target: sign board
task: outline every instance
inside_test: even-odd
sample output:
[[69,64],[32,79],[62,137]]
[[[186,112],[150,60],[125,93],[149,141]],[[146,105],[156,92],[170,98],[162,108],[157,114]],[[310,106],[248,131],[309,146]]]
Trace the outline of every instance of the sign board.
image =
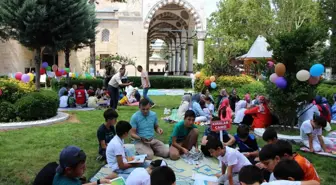
[[217,121],[212,121],[211,124],[211,129],[212,131],[216,131],[229,130],[231,127],[231,123],[228,121],[224,121],[226,122],[219,120]]

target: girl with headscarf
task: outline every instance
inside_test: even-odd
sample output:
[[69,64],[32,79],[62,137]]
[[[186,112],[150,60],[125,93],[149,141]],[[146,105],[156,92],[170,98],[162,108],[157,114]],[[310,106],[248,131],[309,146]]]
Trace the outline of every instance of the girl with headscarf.
[[235,117],[233,122],[239,124],[243,121],[245,115],[244,111],[245,112],[247,105],[246,101],[242,100],[240,100],[236,105]]
[[316,106],[317,106],[320,113],[320,116],[325,118],[327,121],[328,122],[330,123],[331,121],[331,116],[330,111],[327,105],[323,103],[323,101],[321,100],[323,100],[322,96],[317,95],[315,98],[315,100]]
[[185,112],[190,109],[191,105],[191,96],[190,94],[186,94],[182,97],[182,101],[178,109],[177,114],[178,120],[183,120],[184,118]]
[[201,97],[204,97],[204,101],[206,97],[209,97],[210,98],[212,103],[214,103],[214,99],[209,90],[210,89],[203,89]]
[[334,94],[333,97],[334,103],[331,109],[332,116],[332,120],[331,123],[336,123],[336,94]]
[[236,104],[240,99],[238,95],[237,96],[237,92],[235,88],[233,88],[229,97],[230,106],[232,110],[235,110]]
[[230,107],[229,101],[228,99],[224,99],[219,109],[219,111],[218,115],[220,119],[220,120],[225,121],[229,121],[231,124],[232,120],[232,109]]
[[258,102],[259,100],[259,106],[254,107],[245,111],[245,115],[252,115],[253,118],[252,129],[257,128],[263,128],[267,127],[271,124],[272,120],[272,116],[269,108],[267,104],[266,99],[264,96],[259,96]]
[[192,104],[191,106],[193,111],[195,112],[196,116],[195,122],[205,122],[210,120],[210,117],[208,117],[201,107],[199,103],[201,99],[201,98],[200,94],[196,94],[192,96]]
[[228,94],[226,90],[227,89],[223,89],[219,92],[221,93],[218,95],[217,105],[216,103],[217,106],[215,107],[219,108],[223,100],[224,99],[228,98]]

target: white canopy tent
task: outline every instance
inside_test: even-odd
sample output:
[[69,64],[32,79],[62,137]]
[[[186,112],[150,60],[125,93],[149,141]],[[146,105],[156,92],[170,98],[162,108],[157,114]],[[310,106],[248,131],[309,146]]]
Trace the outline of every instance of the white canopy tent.
[[267,43],[266,38],[260,35],[259,35],[249,50],[248,53],[239,57],[238,58],[238,59],[245,60],[254,60],[258,58],[272,59],[273,52],[272,51],[268,51],[269,44]]

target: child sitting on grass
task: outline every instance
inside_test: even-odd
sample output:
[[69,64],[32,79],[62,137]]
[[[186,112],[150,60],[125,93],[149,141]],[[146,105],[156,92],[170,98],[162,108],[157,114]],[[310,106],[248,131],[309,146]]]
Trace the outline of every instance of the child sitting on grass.
[[121,105],[125,105],[129,104],[127,96],[127,94],[124,90],[124,92],[122,92],[123,96],[120,100],[119,103]]
[[[78,179],[80,178],[84,175],[86,168],[86,155],[83,150],[75,146],[69,146],[65,148],[64,148],[60,154],[59,165],[56,170],[56,174],[54,177],[53,181],[53,185],[80,185],[83,183]],[[97,182],[87,183],[84,185],[95,185],[111,183],[109,179],[102,178],[104,179],[99,179]],[[112,178],[118,177],[114,174],[113,174],[109,177]]]
[[234,137],[239,148],[239,151],[245,155],[249,160],[252,164],[255,164],[256,163],[255,158],[257,158],[259,154],[259,149],[256,138],[254,135],[249,133],[249,127],[246,125],[239,125],[237,129],[237,134],[234,135]]
[[274,128],[270,127],[266,128],[266,129],[262,136],[263,140],[268,144],[273,144],[277,143],[278,140],[277,133]]
[[196,115],[194,111],[190,110],[189,110],[185,112],[184,120],[179,122],[175,124],[169,143],[170,147],[169,150],[170,158],[173,160],[177,160],[180,158],[180,154],[187,154],[192,148],[194,146],[196,150],[197,153],[198,151],[198,141],[197,143],[198,135],[198,130],[195,124],[194,125]]
[[212,117],[212,114],[210,110],[206,105],[206,104],[205,100],[201,100],[200,103],[199,103],[203,111],[206,115],[206,117]]
[[59,107],[62,108],[67,108],[69,106],[68,103],[69,98],[68,95],[68,91],[64,91],[63,95],[60,97],[60,102]]
[[150,163],[150,166],[145,169],[146,168],[137,168],[133,171],[131,173],[128,177],[126,181],[126,185],[150,185],[150,176],[152,172],[155,168],[163,166],[167,166],[167,164],[165,161],[161,160],[155,160]]
[[218,140],[214,140],[210,139],[207,143],[206,146],[208,149],[211,156],[218,158],[221,164],[222,172],[221,174],[217,174],[216,176],[219,177],[219,184],[240,185],[239,179],[238,178],[238,174],[243,166],[251,165],[250,161],[241,153],[238,151],[227,146],[223,146],[222,142]]
[[161,166],[154,169],[151,174],[150,183],[152,185],[176,185],[176,177],[174,172],[170,167],[166,166]]
[[89,93],[88,103],[88,107],[91,108],[97,108],[98,106],[97,102],[98,104],[98,99],[95,95],[94,91],[87,92]]
[[209,110],[212,116],[212,114],[213,114],[215,110],[214,111],[215,107],[214,109],[214,104],[212,103],[212,99],[208,96],[206,96],[205,99],[206,106]]

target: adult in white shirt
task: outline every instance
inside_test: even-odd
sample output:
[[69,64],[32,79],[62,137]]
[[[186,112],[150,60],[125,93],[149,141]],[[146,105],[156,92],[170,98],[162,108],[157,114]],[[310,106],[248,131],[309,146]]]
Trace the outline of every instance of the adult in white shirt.
[[236,107],[235,117],[233,122],[239,124],[243,121],[245,115],[246,105],[247,107],[247,102],[245,100],[241,100],[237,103],[235,109]]
[[126,185],[150,185],[150,176],[153,170],[157,167],[163,166],[167,166],[167,164],[165,161],[161,160],[156,160],[151,162],[149,167],[145,169],[146,168],[137,168],[131,172],[126,181]]
[[120,68],[118,73],[115,74],[111,79],[108,84],[108,90],[110,97],[110,105],[112,109],[117,109],[118,102],[120,94],[120,87],[122,86],[126,86],[131,85],[134,83],[132,82],[126,83],[122,83],[121,78],[124,76],[125,72],[125,68]]
[[153,101],[148,97],[148,92],[151,85],[149,80],[148,73],[145,71],[143,69],[141,65],[140,64],[137,68],[137,69],[141,74],[141,81],[143,89],[143,98],[147,99],[150,103],[153,108],[155,105]]

